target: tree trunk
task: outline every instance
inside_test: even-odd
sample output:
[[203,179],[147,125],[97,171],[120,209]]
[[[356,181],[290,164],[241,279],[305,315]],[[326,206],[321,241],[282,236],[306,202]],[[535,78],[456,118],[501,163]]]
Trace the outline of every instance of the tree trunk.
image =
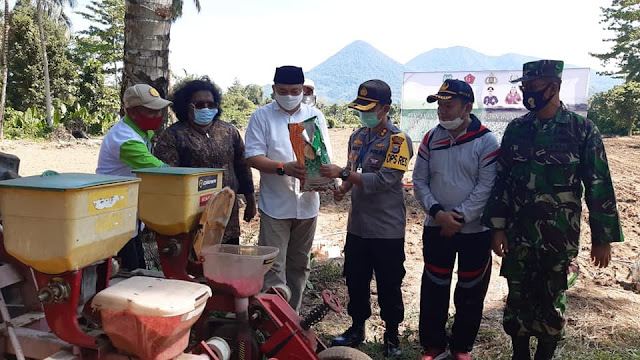
[[0,140],[4,138],[3,128],[6,97],[6,92],[8,76],[8,66],[7,62],[8,44],[8,37],[9,33],[10,23],[9,0],[4,0],[4,23],[3,28],[2,63],[2,86],[0,96]]
[[53,126],[52,112],[51,108],[52,104],[50,88],[50,82],[48,62],[46,43],[46,35],[44,29],[42,15],[42,0],[38,0],[37,5],[37,14],[40,36],[42,56],[43,56],[44,73],[45,89],[46,113],[46,119],[49,126]]
[[123,77],[121,95],[127,87],[140,83],[145,83],[154,87],[165,99],[168,92],[169,66],[169,49],[171,18],[171,8],[172,0],[126,0]]

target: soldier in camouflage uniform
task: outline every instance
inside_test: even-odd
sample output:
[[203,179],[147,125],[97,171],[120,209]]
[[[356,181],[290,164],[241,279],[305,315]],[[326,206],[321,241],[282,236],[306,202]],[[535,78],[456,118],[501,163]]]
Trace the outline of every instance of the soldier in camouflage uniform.
[[588,209],[592,238],[591,256],[596,266],[607,267],[610,260],[610,243],[623,241],[614,192],[604,147],[599,131],[593,122],[567,109],[559,98],[563,61],[541,60],[523,64],[523,77],[513,82],[522,81],[523,103],[530,112],[510,122],[504,134],[498,159],[496,181],[483,215],[483,224],[492,230],[492,247],[495,253],[503,258],[501,272],[508,282],[509,289],[503,322],[504,329],[513,339],[513,359],[530,359],[529,348],[530,335],[539,338],[535,359],[551,359],[558,341],[564,336],[567,280],[567,266],[578,255],[583,188]]

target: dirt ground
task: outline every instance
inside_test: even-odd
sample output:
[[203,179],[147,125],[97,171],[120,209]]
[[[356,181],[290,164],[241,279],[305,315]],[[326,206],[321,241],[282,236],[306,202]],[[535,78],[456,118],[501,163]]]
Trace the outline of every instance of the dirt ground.
[[[605,138],[606,148],[615,187],[626,242],[613,245],[613,264],[604,270],[591,266],[589,258],[590,238],[586,205],[583,217],[582,247],[578,260],[582,269],[577,284],[568,291],[568,317],[567,340],[561,344],[557,354],[560,359],[640,359],[640,290],[631,280],[631,268],[640,258],[640,206],[638,202],[640,195],[640,137]],[[99,150],[99,139],[86,142],[54,142],[4,141],[0,143],[0,151],[16,155],[21,158],[20,176],[40,174],[45,170],[55,170],[59,172],[95,172]],[[403,293],[405,304],[405,320],[401,326],[406,359],[419,359],[417,339],[420,282],[423,266],[421,250],[422,225],[425,215],[409,190],[405,197],[407,205],[406,256],[405,268],[407,272],[403,285]],[[509,359],[510,343],[502,330],[501,316],[507,290],[505,279],[498,276],[500,259],[494,256],[491,283],[486,299],[483,320],[473,353],[479,359]],[[331,194],[322,194],[316,238],[340,247],[344,245],[344,234],[350,204],[348,199],[334,204]],[[314,260],[311,280],[305,301],[306,310],[319,301],[319,291],[327,287],[346,302],[346,289],[341,275],[342,263],[340,258],[333,260]],[[360,348],[375,358],[382,358],[380,344],[384,327],[378,315],[379,311],[376,299],[375,280],[372,284],[374,314],[367,324],[367,342]],[[351,322],[344,309],[342,314],[331,314],[315,328],[325,341],[345,330]],[[333,149],[346,149],[351,129],[331,129],[330,133]],[[257,237],[259,220],[255,218],[250,224],[243,223],[243,242],[252,243]],[[340,165],[346,164],[346,153],[337,150],[334,154],[334,162]],[[412,177],[409,171],[405,176],[405,183]],[[456,311],[452,305],[450,315]]]

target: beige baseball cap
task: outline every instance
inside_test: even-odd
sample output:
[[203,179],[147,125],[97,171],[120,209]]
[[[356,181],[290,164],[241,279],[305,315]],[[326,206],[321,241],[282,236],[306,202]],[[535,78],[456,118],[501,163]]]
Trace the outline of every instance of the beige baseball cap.
[[123,101],[126,109],[138,106],[143,106],[150,109],[157,110],[162,109],[172,104],[172,102],[161,98],[159,92],[154,88],[146,84],[136,84],[126,89],[123,96]]

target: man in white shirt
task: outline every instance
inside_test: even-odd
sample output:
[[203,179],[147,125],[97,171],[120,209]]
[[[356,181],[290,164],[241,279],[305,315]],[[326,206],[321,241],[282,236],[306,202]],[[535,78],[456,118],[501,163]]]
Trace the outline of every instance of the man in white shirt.
[[289,303],[298,312],[302,299],[302,295],[309,273],[309,255],[315,233],[317,215],[319,208],[319,196],[317,192],[300,192],[300,182],[305,176],[304,166],[298,164],[289,138],[288,124],[302,122],[316,115],[327,151],[331,157],[331,149],[326,122],[322,113],[317,108],[302,104],[304,76],[302,69],[294,66],[284,66],[276,69],[273,88],[275,101],[260,108],[252,114],[245,136],[247,163],[260,171],[260,193],[258,207],[261,215],[259,245],[279,247],[280,251],[271,269],[265,276],[264,290],[276,285],[285,284],[290,288],[292,296]]
[[306,78],[305,79],[303,86],[303,96],[302,103],[303,103],[310,106],[316,106],[317,96],[316,98],[315,91],[315,85],[313,81],[313,80]]

